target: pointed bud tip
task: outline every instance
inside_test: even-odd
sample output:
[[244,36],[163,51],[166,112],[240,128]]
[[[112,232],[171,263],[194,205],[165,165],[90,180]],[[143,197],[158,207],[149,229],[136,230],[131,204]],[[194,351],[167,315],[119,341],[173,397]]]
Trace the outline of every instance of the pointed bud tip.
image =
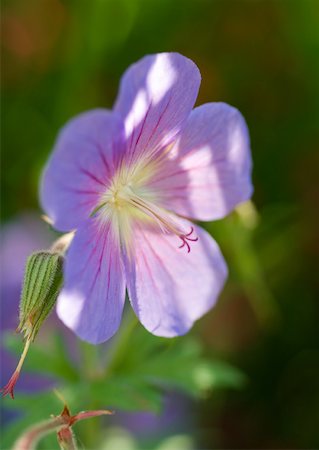
[[13,400],[14,398],[14,389],[17,381],[19,377],[20,372],[16,371],[15,371],[11,377],[9,381],[0,391],[3,397],[10,395]]
[[14,388],[19,377],[24,361],[29,349],[31,341],[29,338],[25,343],[23,351],[21,355],[17,366],[14,372],[6,386],[0,390],[1,393],[2,391],[2,396],[6,396],[6,395],[10,394],[12,399],[14,399]]

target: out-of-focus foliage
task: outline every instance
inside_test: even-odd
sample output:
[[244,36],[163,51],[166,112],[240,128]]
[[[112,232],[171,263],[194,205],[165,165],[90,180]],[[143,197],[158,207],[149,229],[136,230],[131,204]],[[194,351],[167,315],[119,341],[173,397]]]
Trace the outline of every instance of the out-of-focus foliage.
[[[185,432],[193,436],[194,448],[317,448],[319,444],[319,340],[318,265],[319,243],[318,239],[319,97],[319,4],[317,0],[43,0],[4,0],[2,6],[2,46],[3,58],[2,81],[2,216],[6,222],[22,211],[38,208],[37,192],[40,173],[59,129],[74,114],[93,107],[112,107],[121,74],[131,63],[148,53],[174,50],[185,54],[196,62],[202,72],[202,84],[197,104],[212,101],[225,101],[237,107],[246,118],[250,129],[254,164],[255,205],[258,212],[236,212],[229,219],[206,225],[220,245],[230,266],[230,279],[216,309],[199,322],[194,332],[204,341],[206,361],[227,360],[247,375],[248,383],[239,391],[217,391],[196,405],[192,425]],[[60,361],[69,378],[62,383],[73,385],[77,377],[62,356]],[[166,367],[156,367],[156,355],[152,355],[146,374],[152,379],[153,372]],[[175,356],[174,347],[167,349],[168,365],[173,375]],[[145,395],[151,405],[157,404],[156,390],[150,388]],[[198,377],[204,384],[212,380],[206,367]],[[50,360],[48,370],[59,371],[59,362]],[[86,401],[88,393],[84,388],[82,408],[90,408]],[[38,355],[35,349],[29,356],[31,366]],[[159,381],[171,384],[163,375]],[[118,361],[116,370],[120,371],[122,362]],[[130,351],[126,365],[134,355]],[[141,387],[136,380],[136,393]],[[43,399],[44,409],[49,402]]]
[[[152,336],[138,324],[135,318],[132,323],[124,323],[119,334],[115,339],[114,348],[110,348],[107,360],[100,353],[98,347],[83,343],[83,352],[89,359],[84,358],[79,366],[74,366],[66,352],[63,341],[56,336],[51,346],[49,341],[43,349],[34,345],[25,364],[25,370],[51,376],[56,379],[58,389],[67,403],[76,411],[88,409],[88,405],[97,409],[113,408],[117,410],[139,411],[144,410],[159,413],[162,406],[163,390],[177,390],[187,393],[195,398],[207,396],[213,388],[241,388],[246,380],[240,371],[221,361],[210,360],[203,358],[200,344],[191,338],[163,339]],[[21,430],[48,417],[53,413],[57,401],[52,401],[54,394],[50,391],[28,395],[19,394],[13,403],[10,398],[5,399],[5,407],[25,413],[8,427],[3,436],[3,445],[8,448]],[[6,342],[6,347],[19,353],[21,345],[18,338],[9,336]],[[98,445],[98,435],[92,445]]]

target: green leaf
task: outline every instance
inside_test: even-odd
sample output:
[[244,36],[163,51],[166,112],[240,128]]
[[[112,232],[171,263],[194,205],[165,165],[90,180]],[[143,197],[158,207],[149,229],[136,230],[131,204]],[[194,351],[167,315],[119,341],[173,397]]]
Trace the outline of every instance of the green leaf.
[[193,368],[192,375],[193,380],[199,391],[205,391],[217,388],[242,388],[247,381],[246,377],[241,371],[227,363],[215,360],[213,361],[206,361],[204,360],[195,367]]
[[[239,388],[243,386],[245,377],[239,370],[226,363],[209,359],[202,356],[203,351],[199,342],[190,336],[172,339],[159,338],[149,334],[141,327],[137,327],[131,335],[130,342],[120,348],[120,352],[116,356],[116,365],[111,365],[110,376],[115,377],[123,377],[127,380],[139,380],[140,386],[146,386],[152,389],[156,386],[161,389],[178,389],[196,397],[204,396],[209,390],[220,388]],[[130,387],[134,390],[134,384]],[[129,344],[129,351],[126,349]]]
[[[102,407],[132,411],[147,411],[160,412],[162,405],[162,392],[158,387],[147,382],[141,377],[134,377],[129,375],[127,376],[116,376],[97,382],[92,383],[90,390],[92,400],[93,400]],[[103,405],[101,402],[102,398]]]
[[231,365],[217,361],[211,361],[200,356],[200,349],[196,342],[190,339],[185,339],[174,346],[168,349],[143,365],[140,369],[146,379],[163,386],[178,388],[194,396],[200,396],[207,393],[211,389],[228,387],[237,388],[242,387],[245,378],[238,369],[233,368]]

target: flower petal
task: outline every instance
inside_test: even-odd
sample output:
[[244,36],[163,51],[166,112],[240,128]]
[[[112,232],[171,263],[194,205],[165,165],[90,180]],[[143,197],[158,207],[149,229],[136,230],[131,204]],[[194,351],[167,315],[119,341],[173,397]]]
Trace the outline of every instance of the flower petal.
[[51,157],[48,162],[43,176],[41,190],[41,205],[54,223],[54,227],[62,231],[68,231],[75,228],[88,217],[96,205],[101,194],[105,191],[111,176],[114,172],[117,159],[124,148],[123,142],[124,132],[121,119],[114,113],[104,110],[93,110],[78,116],[69,122],[61,131]]
[[66,259],[64,287],[58,299],[57,311],[60,319],[82,339],[94,344],[103,342],[110,338],[118,329],[121,319],[125,298],[125,291],[124,272],[121,261],[118,241],[114,235],[110,223],[100,226],[95,219],[89,219],[77,232],[72,242]]
[[188,116],[195,103],[200,83],[200,74],[196,65],[189,59],[177,53],[162,53],[146,56],[129,68],[124,74],[122,78],[118,97],[115,106],[115,110],[120,113],[125,125],[125,132],[128,143],[128,152],[131,159],[143,155],[153,154],[164,146],[168,144],[180,129],[181,125]]
[[[191,327],[194,321],[201,317],[214,305],[227,277],[227,268],[222,255],[216,243],[206,231],[199,227],[194,227],[194,233],[198,238],[198,242],[190,242],[192,250],[188,253],[186,248],[179,248],[180,242],[176,236],[160,234],[153,231],[140,228],[135,230],[134,236],[135,240],[136,256],[135,263],[125,262],[128,294],[134,310],[142,324],[152,333],[159,336],[170,337],[185,334]],[[189,222],[183,221],[184,225],[191,227]]]
[[249,199],[252,195],[251,170],[252,166],[248,130],[244,119],[238,110],[224,103],[209,103],[194,109],[187,120],[185,127],[170,154],[164,170],[152,180],[152,188],[160,193],[164,204],[167,208],[184,216],[203,221],[220,219],[229,213],[240,203]]

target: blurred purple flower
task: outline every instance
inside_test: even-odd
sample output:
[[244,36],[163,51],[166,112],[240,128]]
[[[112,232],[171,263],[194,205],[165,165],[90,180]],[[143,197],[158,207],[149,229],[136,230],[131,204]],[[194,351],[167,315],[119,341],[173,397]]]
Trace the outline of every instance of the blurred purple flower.
[[112,418],[111,423],[122,426],[139,438],[157,437],[174,433],[178,433],[189,432],[193,425],[194,420],[193,415],[194,405],[191,399],[180,393],[174,392],[168,392],[163,399],[163,407],[161,413],[146,412],[148,411],[138,412],[129,412],[119,411]]
[[251,177],[251,161],[248,130],[243,117],[235,108],[223,103],[209,103],[193,109],[200,83],[200,72],[192,61],[175,52],[147,56],[129,68],[122,78],[119,95],[113,111],[95,110],[84,113],[69,122],[61,132],[44,174],[41,191],[42,206],[60,231],[78,230],[67,254],[64,288],[58,300],[58,315],[79,337],[92,343],[100,343],[110,338],[119,328],[127,288],[133,309],[146,329],[156,335],[170,337],[186,333],[195,321],[213,306],[224,284],[227,274],[227,267],[216,243],[207,232],[189,222],[189,218],[203,221],[223,218],[238,204],[250,198],[252,192]]
[[24,272],[25,265],[27,258],[33,251],[48,247],[50,245],[49,234],[45,224],[31,214],[25,214],[16,219],[14,222],[10,222],[2,227],[1,234],[0,248],[1,270],[0,290],[1,296],[1,308],[6,311],[5,316],[1,314],[1,330],[16,328],[19,321],[19,302]]

